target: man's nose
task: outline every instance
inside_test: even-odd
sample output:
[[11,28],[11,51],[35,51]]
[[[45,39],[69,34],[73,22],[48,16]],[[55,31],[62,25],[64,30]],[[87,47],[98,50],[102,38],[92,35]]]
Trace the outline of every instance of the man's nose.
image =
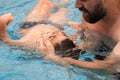
[[76,0],[75,7],[77,8],[81,8],[83,5],[81,0]]

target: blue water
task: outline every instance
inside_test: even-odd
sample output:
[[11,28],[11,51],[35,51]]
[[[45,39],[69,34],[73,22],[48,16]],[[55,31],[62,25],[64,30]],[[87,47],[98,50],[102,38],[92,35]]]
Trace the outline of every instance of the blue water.
[[[48,61],[42,60],[40,56],[40,55],[35,52],[26,52],[19,49],[13,49],[10,47],[2,43],[0,45],[0,80],[111,80],[107,78],[111,76],[106,74],[101,74],[101,72],[98,73],[83,69],[71,66],[69,67],[63,67],[61,66]],[[0,0],[0,15],[4,14],[5,13],[12,13],[15,18],[13,22],[9,24],[9,25],[7,28],[7,32],[10,38],[15,39],[19,38],[20,37],[18,33],[17,34],[17,30],[19,30],[19,26],[18,25],[22,20],[33,8],[38,1],[39,0]],[[81,21],[80,18],[81,15],[79,11],[76,11],[78,10],[74,8],[74,0],[71,0],[70,4],[68,6],[69,10],[68,17],[69,19],[76,22],[80,22]],[[68,34],[72,34],[70,33],[74,31],[71,28],[65,27],[65,29],[64,31]],[[84,60],[84,58],[88,57],[93,58],[93,55],[86,54],[81,57],[80,56],[80,60]],[[54,1],[60,1],[58,0],[51,0]]]

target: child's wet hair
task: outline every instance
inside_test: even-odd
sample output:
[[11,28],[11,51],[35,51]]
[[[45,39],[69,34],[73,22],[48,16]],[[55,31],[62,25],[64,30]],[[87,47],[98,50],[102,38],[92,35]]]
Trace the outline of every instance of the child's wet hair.
[[61,44],[56,44],[55,47],[55,52],[56,54],[61,56],[62,57],[70,57],[76,59],[78,59],[80,54],[81,49],[74,48],[76,47],[72,40],[68,39],[66,39],[62,41]]

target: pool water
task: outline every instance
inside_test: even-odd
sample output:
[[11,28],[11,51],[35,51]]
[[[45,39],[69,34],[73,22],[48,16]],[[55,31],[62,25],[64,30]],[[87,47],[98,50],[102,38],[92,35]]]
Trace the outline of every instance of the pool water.
[[[64,67],[61,66],[48,61],[43,60],[39,54],[35,52],[29,52],[23,51],[19,49],[13,49],[13,48],[8,46],[3,43],[0,43],[0,80],[113,80],[111,76],[112,75],[102,74],[101,74],[102,72],[97,73],[92,71],[75,67],[74,66]],[[27,14],[28,13],[30,12],[38,1],[38,0],[0,0],[0,15],[1,15],[5,13],[12,13],[15,18],[13,22],[9,24],[7,28],[7,32],[10,38],[14,39],[18,39],[20,36],[17,32],[18,29],[19,31],[19,24]],[[75,0],[71,0],[68,6],[69,11],[68,16],[69,19],[76,22],[80,22],[80,16],[81,16],[80,12],[76,9],[74,7]],[[87,53],[81,57],[80,56],[80,60],[84,60],[84,58],[88,57],[92,58],[94,56]],[[72,34],[71,33],[73,30],[71,28],[67,27],[66,26],[64,31],[68,34]],[[60,1],[58,0],[51,0],[54,1]]]

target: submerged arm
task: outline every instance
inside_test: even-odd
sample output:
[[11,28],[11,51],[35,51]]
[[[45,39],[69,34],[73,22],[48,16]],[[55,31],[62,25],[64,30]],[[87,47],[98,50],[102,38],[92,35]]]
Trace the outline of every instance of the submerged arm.
[[106,59],[101,61],[102,60],[93,60],[92,62],[82,61],[77,60],[70,58],[63,58],[67,61],[68,61],[69,64],[79,67],[84,68],[91,69],[104,70],[108,70],[106,69],[113,68],[114,67],[115,69],[116,65],[120,64],[120,42],[118,42],[118,43],[110,54]]
[[83,61],[76,60],[71,58],[65,58],[66,62],[67,60],[69,64],[70,63],[72,65],[83,68],[90,69],[96,69],[100,70],[101,69],[105,69],[109,67],[110,66],[112,62],[111,61],[103,60],[105,61],[95,60],[91,62]]

